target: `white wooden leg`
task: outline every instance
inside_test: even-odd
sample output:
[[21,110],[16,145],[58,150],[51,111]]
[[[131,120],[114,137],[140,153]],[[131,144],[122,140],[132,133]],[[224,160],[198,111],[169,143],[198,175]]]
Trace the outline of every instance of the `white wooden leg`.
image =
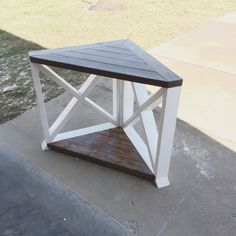
[[113,118],[117,123],[118,126],[119,124],[119,96],[118,92],[119,94],[118,85],[118,81],[117,79],[113,79]]
[[48,122],[45,105],[44,103],[42,89],[40,81],[39,72],[38,68],[37,67],[34,63],[30,63],[32,74],[34,86],[36,94],[37,101],[40,113],[40,116],[43,130],[45,141],[45,143],[41,145],[43,150],[47,150],[47,143],[50,139]]
[[166,88],[166,92],[163,97],[163,101],[161,113],[161,121],[159,129],[159,133],[157,149],[157,155],[156,159],[155,168],[156,184],[159,188],[167,186],[170,184],[168,177],[169,166],[170,164],[171,154],[173,142],[176,123],[176,118],[178,106],[181,87],[176,87],[167,89]]
[[117,126],[118,126],[122,127],[123,123],[123,105],[124,105],[123,101],[124,85],[124,81],[116,79],[113,79],[113,118],[115,119]]
[[127,81],[124,81],[123,101],[123,122],[122,127],[124,127],[124,122],[125,122],[130,118],[134,111],[134,95],[131,82]]
[[[156,184],[159,188],[164,187],[169,185],[168,174],[171,156],[171,153],[174,135],[179,98],[181,87],[170,88],[168,89],[162,88],[149,98],[144,84],[132,83],[135,98],[139,109],[135,113],[130,113],[124,124],[124,130],[142,157],[143,159],[155,176]],[[133,121],[139,117],[141,118],[142,125],[144,132],[144,143],[137,133],[133,128]],[[161,103],[162,101],[160,123],[157,125],[154,118],[153,109]]]
[[118,101],[119,105],[118,103],[119,111],[119,126],[122,127],[123,125],[123,114],[124,98],[124,81],[120,80],[118,80],[118,97],[119,95]]

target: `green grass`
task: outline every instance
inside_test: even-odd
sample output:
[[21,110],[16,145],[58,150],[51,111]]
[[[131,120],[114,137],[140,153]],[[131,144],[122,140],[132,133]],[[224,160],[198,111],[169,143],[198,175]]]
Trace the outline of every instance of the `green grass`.
[[[87,9],[95,0],[69,0],[65,1],[49,0],[42,0],[38,1],[28,0],[0,0],[0,124],[15,117],[31,107],[35,106],[35,96],[33,88],[27,53],[30,50],[35,50],[43,48],[51,48],[124,38],[130,38],[145,48],[150,48],[155,47],[197,26],[203,22],[221,15],[231,12],[236,11],[236,0],[135,0],[120,0],[124,7],[122,11],[93,11]],[[46,101],[64,92],[44,77],[42,79],[44,96]],[[71,72],[66,72],[59,70],[58,72],[65,76],[70,83],[78,85],[87,75]],[[119,0],[105,0],[110,2]]]
[[43,0],[37,1],[29,0],[13,1],[0,0],[0,28],[27,40],[29,40],[47,48],[88,43],[99,41],[123,38],[129,38],[146,48],[152,48],[198,25],[203,22],[213,18],[236,10],[236,0],[124,0],[120,0],[124,5],[126,9],[119,11],[93,11],[87,10],[88,6],[96,0],[69,0],[65,1],[49,0]]

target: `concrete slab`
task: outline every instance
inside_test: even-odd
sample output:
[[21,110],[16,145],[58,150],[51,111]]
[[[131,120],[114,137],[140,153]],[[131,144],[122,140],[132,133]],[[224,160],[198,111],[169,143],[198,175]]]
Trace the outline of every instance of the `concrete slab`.
[[235,42],[236,36],[236,24],[233,19],[235,18],[236,13],[234,13],[228,21],[233,21],[229,24],[226,20],[210,21],[187,33],[178,38],[167,43],[151,51],[155,55],[161,56],[204,67],[233,74],[236,74],[236,46]]
[[106,214],[70,189],[50,175],[35,165],[26,160],[7,146],[0,143],[0,184],[1,188],[0,201],[0,235],[5,236],[22,236],[46,236],[51,235],[72,236],[79,235],[90,236],[98,235],[103,236],[107,235],[127,236],[132,234],[125,228]]
[[[185,121],[201,130],[205,133],[236,152],[236,110],[234,110],[236,98],[236,46],[235,42],[236,34],[236,13],[232,13],[204,24],[193,30],[155,49],[151,50],[152,54],[168,67],[175,71],[178,75],[184,79],[179,112],[178,116]],[[154,91],[153,87],[151,90]]]
[[231,13],[230,13],[223,16],[219,17],[215,19],[214,20],[214,21],[218,21],[227,23],[231,23],[236,24],[236,16],[235,12]]
[[[236,98],[236,75],[229,74],[198,66],[181,62],[176,60],[165,58],[160,56],[156,56],[159,60],[161,62],[170,68],[181,77],[184,79],[183,87],[181,93],[180,104],[178,112],[178,117],[207,134],[211,137],[236,152],[236,110],[234,110]],[[149,87],[151,91],[153,92],[157,89],[154,87]]]
[[[25,113],[21,116],[0,126],[0,141],[5,143],[29,160],[38,165],[113,217],[135,234],[141,236],[192,235],[232,235],[236,230],[236,187],[235,178],[236,154],[181,120],[178,120],[172,157],[170,176],[171,186],[159,190],[151,183],[142,179],[78,159],[51,151],[42,151],[40,145],[42,135],[37,108]],[[102,120],[100,116],[87,108],[81,105],[67,128],[83,127]],[[54,119],[56,115],[69,98],[66,94],[47,103],[50,120]],[[98,103],[103,103],[106,108],[109,104],[111,92],[107,88],[98,87],[92,96]]]

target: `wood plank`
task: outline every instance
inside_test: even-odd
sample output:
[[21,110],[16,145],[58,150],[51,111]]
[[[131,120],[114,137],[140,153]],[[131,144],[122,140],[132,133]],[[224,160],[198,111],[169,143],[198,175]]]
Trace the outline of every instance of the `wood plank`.
[[131,68],[126,69],[125,67],[113,65],[109,65],[97,62],[90,62],[79,59],[62,56],[54,54],[49,55],[41,55],[40,58],[34,57],[31,58],[31,62],[35,63],[44,64],[50,66],[58,67],[78,71],[93,74],[114,78],[141,83],[153,85],[163,87],[171,87],[168,82],[163,80],[161,76],[155,72],[147,71]]
[[174,82],[179,85],[182,85],[182,79],[172,71],[153,57],[148,53],[133,42],[129,40],[126,40],[125,43],[129,49],[151,66],[158,74],[170,82]]
[[134,55],[126,55],[118,53],[113,52],[109,52],[101,51],[94,49],[92,49],[88,48],[90,49],[74,50],[70,50],[70,52],[74,52],[87,55],[96,56],[107,58],[118,59],[125,61],[138,62],[144,64],[146,64],[142,59],[138,58]]
[[[134,68],[139,70],[143,70],[153,72],[153,69],[149,66],[146,64],[138,62],[129,61],[121,59],[111,58],[111,57],[109,58],[98,55],[94,55],[86,54],[87,53],[82,54],[79,52],[67,51],[69,52],[64,52],[57,55],[65,56],[77,59],[81,59],[86,61],[97,62],[110,65],[119,66],[130,68]],[[125,54],[124,57],[125,59]]]
[[121,40],[119,41],[115,41],[86,45],[82,46],[48,50],[30,52],[29,55],[31,62],[73,70],[88,73],[125,80],[158,86],[168,88],[182,85],[182,79],[134,43],[129,40]]
[[48,49],[40,50],[30,51],[29,54],[30,58],[32,56],[36,56],[53,53],[56,52],[60,52],[77,49],[90,49],[99,47],[103,45],[108,45],[113,46],[111,45],[117,46],[115,45],[123,47],[124,43],[125,40],[113,40],[115,41],[102,42],[90,44],[82,45],[73,46],[69,47],[58,48]]
[[100,51],[109,52],[113,52],[125,55],[135,55],[132,51],[127,48],[128,49],[114,47],[102,46],[98,47],[96,47],[96,50]]
[[155,177],[142,158],[121,128],[116,128],[108,130],[73,138],[50,143],[47,145],[50,149],[67,154],[78,157],[82,159],[86,160],[122,171],[126,173],[138,176],[153,181]]

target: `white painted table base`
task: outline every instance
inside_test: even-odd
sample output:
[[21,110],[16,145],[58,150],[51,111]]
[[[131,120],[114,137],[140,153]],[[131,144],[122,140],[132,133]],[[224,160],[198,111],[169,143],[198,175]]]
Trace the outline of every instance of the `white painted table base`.
[[[146,86],[147,85],[128,81],[113,79],[113,114],[109,113],[87,97],[90,92],[95,86],[98,79],[96,76],[91,74],[78,90],[72,86],[47,66],[39,64],[31,63],[31,68],[40,114],[43,131],[45,140],[42,143],[42,149],[46,151],[48,143],[100,131],[117,127],[121,127],[129,138],[147,165],[155,176],[156,185],[160,188],[170,185],[168,174],[171,157],[171,153],[176,123],[176,117],[178,106],[181,86],[170,88],[160,88],[154,95],[149,96]],[[63,88],[73,96],[71,100],[50,128],[49,128],[39,75],[39,71]],[[69,132],[59,133],[68,121],[77,103],[82,102],[101,114],[107,121],[106,123],[81,129],[75,130]],[[141,120],[142,128],[144,132],[143,138],[141,138],[134,128],[134,125]],[[153,109],[158,108],[160,112],[159,124],[156,124]],[[138,109],[134,112],[134,103],[138,105]]]

